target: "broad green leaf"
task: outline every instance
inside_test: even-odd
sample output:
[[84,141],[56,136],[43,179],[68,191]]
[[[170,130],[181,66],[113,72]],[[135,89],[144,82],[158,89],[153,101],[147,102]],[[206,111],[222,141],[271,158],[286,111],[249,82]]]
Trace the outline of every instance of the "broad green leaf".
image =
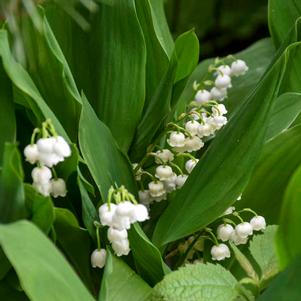
[[169,113],[170,113],[170,105],[172,93],[172,89],[175,78],[177,67],[177,61],[175,56],[173,56],[170,62],[169,68],[164,76],[161,81],[151,101],[144,114],[142,119],[139,124],[137,128],[135,139],[131,149],[131,158],[133,162],[140,160],[144,155],[148,146],[153,143],[156,137],[157,139],[158,131],[165,123]]
[[136,0],[135,3],[137,11],[138,18],[141,25],[146,46],[147,54],[146,67],[145,88],[146,90],[144,110],[147,106],[155,93],[158,86],[168,67],[169,61],[168,57],[162,46],[155,30],[155,25],[154,25],[156,21],[152,13],[151,2],[154,1],[146,0]]
[[110,131],[105,124],[98,119],[93,109],[84,96],[83,97],[83,105],[79,129],[79,141],[80,147],[83,157],[85,160],[92,176],[102,196],[103,200],[106,200],[108,189],[115,183],[119,185],[123,185],[130,191],[135,193],[136,189],[130,164],[126,158],[119,149]]
[[271,35],[276,46],[279,47],[286,37],[291,28],[294,24],[297,18],[301,16],[301,5],[300,1],[290,0],[283,1],[281,0],[269,0],[269,13],[268,11],[269,19],[269,27]]
[[90,264],[91,247],[91,243],[89,235],[87,230],[80,228],[77,222],[76,218],[69,210],[62,208],[55,208],[55,216],[54,229],[56,233],[58,246],[63,250],[67,257],[78,274],[89,289],[93,289],[91,277]]
[[268,226],[264,232],[264,233],[259,235],[255,235],[251,242],[249,247],[251,254],[258,264],[261,270],[261,279],[260,279],[262,283],[266,282],[276,275],[279,271],[278,262],[276,252],[275,238],[277,229],[277,226]]
[[151,287],[146,283],[132,270],[120,259],[116,257],[107,249],[107,259],[106,263],[99,296],[99,301],[146,301],[150,295],[152,291]]
[[[202,158],[194,169],[184,186],[171,201],[167,208],[161,216],[156,227],[153,238],[156,244],[162,245],[190,234],[204,227],[215,219],[237,198],[248,182],[262,147],[273,101],[277,95],[281,82],[282,76],[286,62],[286,52],[270,67],[251,94],[244,101],[243,105],[223,129],[217,135]],[[300,44],[294,44],[299,49],[301,54]]]
[[264,147],[261,155],[257,163],[253,174],[243,194],[242,200],[236,203],[238,208],[242,208],[249,207],[252,203],[252,209],[266,218],[269,224],[278,223],[284,192],[289,182],[291,176],[301,163],[301,125],[292,128],[284,132],[268,142]]
[[146,49],[142,31],[137,16],[134,0],[117,0],[110,3],[110,5],[100,4],[98,21],[99,37],[101,41],[98,55],[100,68],[99,72],[98,93],[96,112],[100,118],[110,129],[112,133],[122,150],[126,153],[134,137],[136,127],[141,117],[144,104],[145,94],[145,77]]
[[7,30],[0,30],[0,54],[4,68],[8,76],[13,83],[16,90],[15,101],[26,107],[32,110],[38,122],[41,123],[46,120],[44,119],[50,118],[54,126],[59,134],[63,136],[67,139],[68,137],[65,131],[62,126],[48,106],[37,89],[35,85],[29,75],[26,71],[20,64],[16,62],[12,54],[9,46]]
[[23,289],[31,301],[63,301],[93,301],[93,298],[81,282],[78,277],[66,261],[62,255],[54,246],[47,237],[43,235],[39,229],[28,221],[21,221],[6,225],[0,225],[0,243],[6,255],[16,271]]
[[58,43],[47,21],[46,17],[41,16],[43,28],[42,34],[35,28],[29,18],[23,18],[22,23],[23,31],[23,38],[25,43],[28,65],[27,69],[31,77],[35,83],[43,98],[46,100],[47,104],[54,113],[66,130],[73,141],[77,136],[78,125],[81,106],[81,98],[66,60]]
[[9,283],[8,284],[5,280],[1,280],[3,281],[0,281],[0,300],[11,301],[29,301],[29,300],[25,294],[11,287]]
[[190,75],[196,66],[198,62],[199,56],[199,42],[195,32],[192,30],[181,35],[176,39],[175,44],[175,54],[176,52],[178,62],[176,74],[175,81],[181,80]]
[[24,184],[25,191],[26,203],[26,207],[29,213],[29,219],[43,231],[47,234],[50,230],[52,226],[54,219],[54,208],[50,197],[45,197],[36,191],[31,184]]
[[[249,68],[248,72],[243,76],[237,78],[233,78],[233,87],[229,91],[228,97],[225,101],[225,105],[230,113],[234,111],[243,104],[243,100],[256,85],[268,66],[275,52],[274,48],[270,39],[264,39],[255,43],[246,49],[240,52],[235,54],[235,57],[245,60]],[[200,63],[189,78],[179,100],[178,109],[179,112],[183,112],[187,103],[193,99],[195,92],[193,89],[193,81],[201,82],[208,79],[207,74],[209,65],[214,62],[214,59],[209,59]]]
[[1,132],[0,139],[0,166],[2,165],[2,161],[4,149],[5,142],[15,142],[16,130],[16,123],[14,109],[12,90],[12,85],[4,71],[0,61],[0,101],[1,105],[0,116],[0,134]]
[[300,113],[301,111],[301,94],[297,93],[285,93],[276,99],[274,105],[270,121],[267,130],[266,137],[266,141],[276,136],[291,126]]
[[282,301],[295,301],[300,300],[301,292],[300,280],[301,276],[301,259],[300,255],[288,266],[286,270],[279,274],[270,284],[266,291],[256,300],[261,301],[269,301],[273,300]]
[[0,223],[8,223],[22,218],[26,215],[25,206],[25,199],[23,183],[23,172],[20,154],[16,145],[14,144],[6,143],[4,148],[3,163],[2,169],[0,173]]
[[144,233],[138,224],[134,224],[129,232],[130,243],[134,257],[136,265],[140,275],[146,280],[149,284],[154,285],[160,281],[161,281],[165,274],[169,272],[168,266],[164,263],[160,253],[158,249],[154,246]]
[[210,301],[214,300],[219,301],[227,301],[234,300],[238,295],[236,288],[237,281],[232,274],[220,265],[206,264],[198,263],[200,264],[188,265],[176,271],[169,274],[159,283],[154,288],[155,292],[152,300],[178,301],[191,300],[195,300]]
[[301,164],[298,168],[292,175],[286,189],[283,203],[280,216],[279,227],[276,238],[277,244],[277,251],[279,256],[279,260],[282,268],[286,267],[288,265],[300,254],[301,250],[300,228],[301,208]]

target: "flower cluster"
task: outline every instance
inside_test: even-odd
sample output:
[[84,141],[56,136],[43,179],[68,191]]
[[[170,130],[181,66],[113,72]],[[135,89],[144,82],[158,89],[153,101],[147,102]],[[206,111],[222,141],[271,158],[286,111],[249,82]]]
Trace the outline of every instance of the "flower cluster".
[[[27,145],[24,150],[24,155],[27,161],[32,164],[37,164],[37,166],[33,168],[32,173],[33,185],[38,192],[45,196],[51,195],[56,198],[60,196],[65,197],[67,192],[65,182],[62,178],[57,178],[53,167],[64,160],[71,155],[71,149],[69,145],[63,137],[58,136],[50,120],[46,120],[42,125],[42,129],[35,128],[31,140],[31,144]],[[37,141],[35,141],[37,137]]]
[[[141,203],[148,205],[155,201],[159,202],[167,198],[167,194],[181,188],[185,183],[188,177],[198,162],[198,160],[195,156],[196,152],[203,148],[206,141],[214,136],[215,132],[223,127],[227,122],[227,110],[224,104],[220,103],[226,98],[228,89],[232,87],[231,82],[231,77],[243,75],[249,69],[244,61],[235,59],[231,56],[227,59],[232,61],[232,65],[226,65],[224,61],[217,59],[213,65],[209,66],[208,71],[213,80],[207,80],[201,83],[194,83],[195,94],[193,100],[188,104],[186,112],[180,115],[176,121],[168,124],[163,134],[166,135],[163,147],[155,144],[138,165],[136,162],[133,166],[136,179],[140,184],[142,188],[139,192],[139,198]],[[148,157],[154,157],[155,164],[157,165],[154,170],[146,170],[143,165]],[[150,181],[146,182],[142,176],[148,176]],[[143,187],[147,182],[148,190]],[[183,165],[181,158],[186,159]],[[210,91],[204,87],[211,87]]]
[[100,220],[102,226],[109,226],[107,236],[117,256],[127,255],[130,251],[130,246],[128,238],[128,234],[127,230],[129,230],[132,224],[136,222],[142,222],[148,219],[149,217],[147,209],[143,204],[137,204],[134,196],[127,191],[123,185],[119,188],[115,189],[112,186],[109,191],[108,198],[107,202],[100,206],[99,210],[99,214]]
[[[252,210],[247,208],[240,211],[241,212],[247,211],[253,213],[254,217],[248,222],[243,221],[238,212],[236,212],[234,207],[230,207],[226,212],[226,216],[231,214],[240,220],[240,224],[235,224],[235,222],[228,218],[224,218],[224,223],[219,225],[217,228],[217,239],[223,242],[230,241],[236,245],[247,244],[248,240],[254,231],[260,231],[266,229],[266,222],[264,217],[258,215]],[[216,241],[216,245],[213,246],[211,250],[212,259],[215,260],[220,261],[230,257],[230,251],[227,245],[223,243],[219,243]]]

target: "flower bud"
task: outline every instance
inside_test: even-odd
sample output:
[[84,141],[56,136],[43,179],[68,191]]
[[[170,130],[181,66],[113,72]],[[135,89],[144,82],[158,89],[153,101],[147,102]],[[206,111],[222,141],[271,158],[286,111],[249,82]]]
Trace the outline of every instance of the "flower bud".
[[103,249],[100,250],[97,249],[93,251],[91,255],[91,264],[93,268],[99,267],[97,268],[103,268],[105,266],[106,260],[106,251],[107,250]]
[[189,174],[190,174],[198,162],[200,160],[196,159],[192,159],[188,160],[185,164],[185,168]]

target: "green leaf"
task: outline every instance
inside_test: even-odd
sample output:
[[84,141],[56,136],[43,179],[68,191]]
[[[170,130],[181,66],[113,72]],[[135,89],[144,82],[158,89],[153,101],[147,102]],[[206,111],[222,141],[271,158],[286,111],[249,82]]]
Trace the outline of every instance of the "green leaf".
[[90,238],[88,233],[86,229],[81,229],[78,224],[76,218],[69,210],[62,208],[55,208],[55,218],[54,227],[57,237],[57,242],[60,247],[64,252],[74,268],[83,281],[90,290],[93,290],[90,267],[91,243]]
[[26,200],[26,207],[29,212],[29,219],[43,231],[47,234],[50,230],[52,226],[54,219],[54,208],[50,197],[45,197],[36,191],[31,184],[24,184]]
[[301,94],[297,93],[285,93],[276,99],[273,109],[271,117],[267,130],[266,136],[266,140],[271,139],[279,134],[291,126],[300,113],[301,111]]
[[277,226],[268,226],[264,232],[264,233],[259,235],[255,235],[251,242],[249,247],[251,254],[258,264],[261,270],[261,277],[260,281],[263,283],[266,282],[276,275],[279,271],[275,245],[275,239],[277,228]]
[[181,80],[190,75],[197,65],[199,58],[199,42],[197,37],[194,31],[191,30],[185,33],[184,33],[177,38],[175,42],[175,54],[176,52],[178,62],[176,75],[175,80],[176,82]]
[[269,10],[268,14],[269,24],[269,29],[275,45],[279,47],[286,37],[291,28],[294,24],[297,18],[301,16],[301,4],[299,1],[291,0],[281,1],[283,0],[269,0]]
[[91,106],[83,95],[83,105],[79,129],[79,141],[80,147],[83,157],[85,160],[92,176],[102,196],[103,200],[106,200],[108,189],[115,183],[119,185],[123,185],[130,191],[135,193],[136,188],[130,164],[126,158],[119,149],[109,129],[97,117]]
[[134,137],[136,127],[141,117],[144,104],[145,94],[145,76],[146,50],[142,31],[137,16],[134,0],[117,0],[108,5],[104,4],[100,4],[99,13],[99,22],[97,25],[99,29],[99,37],[101,41],[98,55],[100,68],[98,87],[99,85],[97,104],[95,109],[97,114],[103,122],[107,124],[122,150],[126,153]]
[[271,283],[268,288],[256,301],[269,301],[273,300],[282,301],[295,301],[300,299],[301,291],[300,283],[301,273],[301,259],[300,255],[290,265],[286,270],[278,275]]
[[[217,218],[237,198],[248,182],[262,147],[273,101],[277,95],[280,85],[286,61],[286,53],[270,67],[251,94],[243,101],[243,105],[236,113],[224,128],[217,135],[202,158],[194,169],[184,186],[175,196],[159,219],[153,237],[155,244],[162,245],[188,235],[202,228]],[[295,46],[300,50],[300,44],[295,44]]]
[[146,301],[153,290],[132,270],[120,259],[115,257],[108,249],[107,251],[107,259],[106,263],[99,296],[99,301]]
[[249,207],[252,203],[252,209],[266,218],[269,224],[278,223],[284,192],[287,186],[291,176],[301,163],[301,125],[292,128],[275,137],[266,144],[263,149],[252,176],[243,194],[242,200],[236,203],[238,208],[242,208]]
[[16,123],[14,109],[12,90],[12,85],[4,71],[0,61],[0,101],[1,105],[0,116],[0,134],[1,132],[0,139],[0,166],[2,166],[2,161],[4,150],[5,142],[15,142],[16,132]]
[[154,285],[160,281],[161,281],[165,274],[169,272],[168,266],[164,263],[160,253],[158,249],[152,244],[138,224],[132,226],[129,232],[130,245],[132,250],[139,274],[141,274],[144,280],[146,280],[149,284]]
[[16,145],[14,144],[6,143],[4,148],[3,165],[0,175],[0,223],[8,223],[19,219],[24,217],[26,213],[25,208],[25,199],[23,183],[23,172],[20,154]]
[[200,264],[188,265],[179,269],[179,270],[169,274],[158,284],[154,288],[155,291],[153,300],[159,300],[172,301],[196,300],[209,301],[215,300],[218,301],[226,301],[233,300],[238,294],[235,288],[237,282],[230,272],[226,270],[220,265],[209,264]]
[[32,80],[29,75],[26,71],[20,64],[16,62],[10,50],[7,31],[3,30],[0,30],[0,53],[5,71],[13,83],[16,90],[15,101],[24,106],[32,110],[39,123],[42,123],[45,119],[50,118],[55,128],[59,134],[63,136],[67,139],[68,137],[64,129],[53,113],[48,106],[40,94]]
[[283,268],[287,266],[300,254],[301,250],[300,228],[301,208],[301,164],[297,169],[290,178],[290,180],[286,188],[285,194],[280,216],[279,227],[278,232],[276,238],[277,246],[277,250],[279,257],[281,267]]
[[59,301],[63,300],[68,301],[93,301],[94,299],[86,289],[72,269],[58,250],[54,246],[49,239],[44,236],[40,230],[28,221],[20,221],[15,223],[7,225],[0,225],[0,243],[6,255],[16,271],[21,283],[22,288],[29,297],[31,301]]

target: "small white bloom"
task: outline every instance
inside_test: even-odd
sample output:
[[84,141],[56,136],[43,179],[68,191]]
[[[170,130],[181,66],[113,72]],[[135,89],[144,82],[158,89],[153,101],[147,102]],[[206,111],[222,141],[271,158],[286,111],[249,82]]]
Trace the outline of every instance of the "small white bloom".
[[116,211],[114,215],[113,214],[112,223],[109,225],[117,229],[121,230],[126,229],[126,230],[130,229],[131,225],[131,223],[130,216],[121,216],[117,214],[116,215]]
[[244,222],[239,224],[235,227],[235,231],[238,236],[242,238],[245,238],[253,234],[253,229],[251,224],[247,222]]
[[211,95],[210,92],[204,89],[203,90],[199,90],[196,94],[195,97],[195,101],[202,104],[206,103],[211,99]]
[[108,239],[111,243],[115,241],[126,239],[128,236],[127,230],[123,229],[122,230],[116,229],[112,227],[109,227],[107,235],[108,237]]
[[112,247],[115,252],[117,256],[128,255],[130,251],[130,248],[128,239],[125,239],[121,240],[115,241],[112,243]]
[[[181,153],[186,152],[186,146],[185,145],[181,147],[173,147],[172,150],[177,153]],[[185,141],[186,143],[186,138]]]
[[40,153],[39,156],[39,161],[44,165],[45,165],[50,168],[56,165],[64,160],[64,158],[59,156],[54,153]]
[[155,176],[162,181],[169,179],[173,174],[173,171],[171,167],[167,165],[159,165],[156,169],[156,171]]
[[40,193],[44,196],[46,196],[46,197],[50,195],[51,189],[51,183],[49,182],[42,183],[38,183],[34,182],[33,185],[34,188]]
[[143,190],[145,191],[140,191],[138,192],[139,198],[140,203],[141,203],[145,205],[149,205],[151,203],[151,199],[150,195],[149,190]]
[[158,150],[156,153],[155,162],[158,164],[166,163],[170,162],[174,160],[174,155],[171,151],[167,149],[162,149],[164,150]]
[[152,196],[151,197],[151,202],[161,202],[162,200],[166,200],[167,198],[167,194],[166,189],[163,194],[159,196],[156,197]]
[[208,125],[212,128],[211,129],[212,133],[213,133],[217,130],[221,129],[227,122],[228,121],[226,117],[224,116],[217,116],[213,117],[209,117],[207,120]]
[[188,160],[185,164],[185,168],[189,174],[190,174],[198,162],[200,160],[196,159],[192,159]]
[[42,167],[36,167],[33,169],[31,174],[34,182],[37,184],[41,184],[48,183],[52,177],[52,175],[51,171],[48,167],[44,166],[40,166]]
[[179,132],[172,132],[167,140],[168,144],[173,147],[183,147],[185,144],[185,135],[183,133]]
[[231,64],[231,75],[237,76],[244,75],[248,70],[249,69],[245,62],[245,61],[239,59],[235,61]]
[[212,108],[212,113],[214,117],[225,115],[227,112],[227,111],[226,107],[222,104],[219,104],[213,107]]
[[54,142],[53,149],[54,151],[58,156],[63,157],[65,158],[70,156],[71,154],[71,149],[69,145],[63,137],[59,136],[58,135],[55,139],[55,144]]
[[188,177],[188,175],[184,174],[182,175],[178,175],[176,180],[176,184],[179,189],[182,188],[182,187],[185,183]]
[[223,100],[227,97],[227,88],[223,88],[219,89],[215,87],[214,87],[210,90],[211,96],[212,94],[212,99]]
[[176,182],[177,176],[174,172],[172,175],[172,176],[164,181],[164,187],[166,191],[167,192],[169,193],[175,190],[176,190]]
[[204,145],[203,141],[198,137],[196,136],[194,136],[190,138],[186,138],[185,143],[185,148],[187,152],[190,152],[197,151],[203,147]]
[[227,65],[222,65],[217,68],[217,70],[219,71],[219,75],[220,74],[231,76],[231,68]]
[[229,224],[222,224],[218,226],[217,231],[217,235],[218,239],[222,240],[224,242],[229,240],[231,236],[231,234],[234,232],[234,228]]
[[93,268],[99,267],[97,268],[103,268],[105,266],[106,260],[106,251],[105,249],[101,249],[99,250],[97,249],[93,251],[91,255],[91,264]]
[[148,219],[149,219],[149,216],[147,208],[143,205],[142,204],[138,204],[134,206],[134,210],[132,214],[131,221],[134,222],[138,221],[139,222],[143,222]]
[[64,180],[60,178],[56,179],[52,179],[50,182],[51,186],[51,195],[55,198],[59,196],[64,197],[65,197],[67,193],[66,184]]
[[48,153],[48,154],[53,152],[53,148],[56,141],[54,137],[51,137],[47,138],[42,138],[38,139],[37,144],[37,146],[39,153]]
[[266,227],[266,222],[264,217],[262,216],[255,216],[251,219],[250,223],[253,229],[253,230],[257,231],[264,230]]
[[216,245],[211,248],[211,253],[213,261],[214,260],[220,261],[225,259],[226,258],[230,258],[230,251],[227,245],[223,244]]
[[189,121],[185,124],[185,128],[187,132],[188,132],[193,136],[197,135],[199,126],[200,126],[200,123],[194,120],[193,121]]
[[208,121],[208,117],[205,121],[205,123],[200,125],[198,129],[198,136],[201,138],[209,136],[213,134],[214,132],[214,131],[210,125],[207,121]]
[[135,205],[129,201],[126,201],[119,203],[116,208],[115,214],[116,214],[122,217],[130,217],[134,209]]
[[248,236],[246,237],[242,237],[238,235],[237,235],[236,231],[233,231],[230,237],[230,241],[232,241],[235,245],[239,245],[246,244],[248,241]]
[[221,89],[227,88],[231,87],[231,80],[230,76],[226,75],[218,75],[215,80],[215,84],[216,88]]
[[230,207],[226,209],[226,210],[223,214],[223,215],[227,215],[231,214],[235,211],[235,207],[234,206],[230,206]]
[[115,214],[116,208],[117,208],[116,204],[111,203],[110,206],[108,203],[104,203],[104,204],[100,206],[99,211],[99,216],[101,224],[104,225],[111,226],[113,221],[113,217]]
[[29,144],[31,145],[27,145],[24,150],[24,155],[27,161],[32,164],[36,163],[39,159],[39,152],[36,144]]
[[151,197],[160,197],[164,195],[165,195],[165,193],[164,184],[162,182],[158,181],[153,181],[148,184],[148,185]]

